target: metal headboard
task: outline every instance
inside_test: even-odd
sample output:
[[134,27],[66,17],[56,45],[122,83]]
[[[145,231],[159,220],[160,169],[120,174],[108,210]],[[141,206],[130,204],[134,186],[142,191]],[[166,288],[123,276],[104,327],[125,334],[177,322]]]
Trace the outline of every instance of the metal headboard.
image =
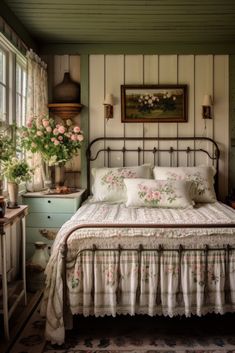
[[[215,181],[215,190],[218,194],[218,176],[220,152],[218,145],[213,139],[206,137],[136,137],[100,137],[91,141],[86,151],[87,161],[88,192],[90,193],[90,174],[91,162],[95,161],[102,152],[106,157],[107,163],[106,167],[111,167],[110,162],[112,152],[121,152],[122,156],[122,166],[126,166],[126,153],[133,153],[137,154],[138,164],[139,166],[141,163],[141,155],[147,152],[152,153],[153,158],[149,163],[156,165],[156,156],[160,153],[169,152],[170,166],[173,166],[173,157],[174,153],[186,154],[186,165],[189,166],[189,159],[191,154],[204,153],[212,162],[216,170]],[[137,141],[144,146],[144,142],[149,141],[154,141],[155,146],[151,148],[140,147],[132,148],[126,147],[126,141]],[[178,143],[184,141],[193,143],[193,148],[188,146],[184,148],[178,148]],[[112,141],[123,141],[123,146],[119,148],[112,147]],[[158,142],[162,141],[169,142],[169,147],[165,148],[166,147],[160,148]],[[206,142],[207,149],[199,147],[195,145],[200,145],[200,142]],[[170,146],[171,142],[176,142],[177,147]],[[104,147],[100,149],[100,143],[104,142]],[[176,166],[178,166],[178,158],[177,160]],[[194,166],[195,164],[195,157],[194,159]]]

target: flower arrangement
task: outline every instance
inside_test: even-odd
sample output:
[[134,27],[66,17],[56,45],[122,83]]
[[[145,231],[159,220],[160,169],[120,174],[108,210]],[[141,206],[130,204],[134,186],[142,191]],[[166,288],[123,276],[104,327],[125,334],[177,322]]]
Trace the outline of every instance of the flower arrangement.
[[55,120],[47,116],[44,115],[39,117],[29,119],[26,127],[21,127],[21,137],[22,141],[21,145],[27,150],[33,153],[39,152],[44,160],[49,166],[65,164],[65,162],[71,159],[75,155],[76,155],[81,147],[81,143],[84,138],[79,126],[74,126],[71,120],[67,119],[65,123],[56,123]]
[[171,95],[167,92],[164,94],[160,94],[156,95],[148,93],[139,96],[138,99],[137,105],[139,111],[145,113],[149,113],[153,110],[157,110],[158,109],[164,111],[171,110],[175,110],[176,108],[176,96],[172,95]]
[[32,175],[32,171],[29,166],[27,162],[23,160],[19,160],[18,158],[14,157],[12,158],[7,160],[3,162],[2,170],[3,174],[7,179],[8,182],[13,182],[17,184],[28,181],[31,179]]

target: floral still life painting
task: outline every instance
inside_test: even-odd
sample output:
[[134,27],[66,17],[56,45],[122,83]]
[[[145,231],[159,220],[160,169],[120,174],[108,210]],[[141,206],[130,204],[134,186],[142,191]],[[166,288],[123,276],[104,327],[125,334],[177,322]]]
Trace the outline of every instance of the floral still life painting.
[[187,85],[122,85],[121,88],[122,110],[122,122],[187,122]]

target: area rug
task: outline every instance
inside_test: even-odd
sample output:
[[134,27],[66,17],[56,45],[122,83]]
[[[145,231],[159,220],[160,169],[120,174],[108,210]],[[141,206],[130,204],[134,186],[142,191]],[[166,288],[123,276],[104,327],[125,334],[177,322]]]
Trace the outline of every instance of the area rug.
[[92,318],[76,317],[73,330],[67,332],[66,337],[66,342],[62,346],[52,345],[44,340],[44,329],[45,321],[40,317],[39,310],[38,306],[14,345],[10,350],[10,353],[126,353],[203,353],[235,353],[235,315],[215,316],[217,315],[201,318],[194,317],[189,319],[178,318],[171,318],[139,316],[134,317],[126,316],[120,316],[116,318],[104,317],[106,318]]

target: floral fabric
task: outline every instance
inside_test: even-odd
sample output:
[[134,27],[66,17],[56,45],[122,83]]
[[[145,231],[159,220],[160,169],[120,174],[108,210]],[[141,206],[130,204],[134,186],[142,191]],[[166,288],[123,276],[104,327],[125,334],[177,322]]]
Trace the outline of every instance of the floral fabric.
[[126,201],[126,189],[124,183],[124,178],[144,178],[148,179],[152,177],[152,173],[150,165],[144,165],[140,166],[129,167],[111,168],[93,168],[92,171],[93,180],[94,180],[92,188],[93,196],[95,201],[123,202]]
[[[121,204],[108,204],[104,202],[95,202],[87,201],[69,221],[65,223],[59,232],[54,243],[51,256],[46,271],[46,286],[42,303],[41,313],[46,316],[46,338],[55,343],[63,344],[65,331],[65,318],[63,312],[62,258],[60,248],[68,231],[79,224],[87,224],[87,228],[74,230],[68,242],[67,267],[67,273],[68,313],[100,316],[122,314],[144,314],[153,315],[160,314],[172,316],[179,314],[189,316],[193,314],[201,315],[211,312],[222,313],[235,311],[235,251],[230,251],[228,266],[226,250],[222,251],[213,250],[208,253],[208,262],[205,256],[205,245],[212,247],[220,246],[226,248],[225,243],[235,247],[235,227],[225,228],[223,224],[235,224],[235,214],[234,210],[220,203],[202,204],[195,208],[179,209],[147,208],[128,208]],[[146,250],[151,248],[158,249],[160,244],[169,249],[178,249],[180,243],[186,248],[200,249],[200,251],[183,251],[180,258],[178,251],[154,252]],[[118,251],[113,251],[120,245],[124,248],[137,249],[141,243],[144,249],[139,258],[138,251],[128,251],[122,252],[119,265]],[[163,224],[200,224],[201,228],[163,228]],[[85,249],[92,249],[93,243],[99,248],[106,248],[111,250],[106,252],[99,251],[94,257],[91,251],[80,252]],[[102,224],[103,228],[89,229],[89,222]],[[129,228],[117,228],[114,224],[127,223],[134,225]],[[145,223],[146,227],[139,229],[134,228],[135,224]],[[211,224],[221,224],[221,228],[207,228]],[[148,224],[153,224],[160,228],[148,228]],[[106,229],[105,224],[113,224],[112,228]]]
[[153,171],[155,180],[186,180],[192,182],[192,197],[195,202],[216,202],[216,196],[214,188],[214,178],[215,172],[214,168],[209,166],[187,167],[157,167],[155,166]]
[[176,208],[184,208],[192,206],[194,204],[192,200],[190,195],[190,191],[191,183],[184,181],[180,181],[166,180],[168,181],[137,179],[124,179],[127,191],[127,198],[126,207],[153,207]]
[[[27,52],[27,90],[26,113],[26,117],[28,118],[48,113],[47,103],[48,103],[47,81],[47,77],[46,64],[31,50]],[[35,191],[42,190],[44,185],[43,181],[45,177],[43,173],[43,165],[41,157],[39,153],[32,154],[28,152],[28,156],[27,160],[30,162],[30,167],[34,168],[34,175],[31,183],[26,184],[29,191]]]

